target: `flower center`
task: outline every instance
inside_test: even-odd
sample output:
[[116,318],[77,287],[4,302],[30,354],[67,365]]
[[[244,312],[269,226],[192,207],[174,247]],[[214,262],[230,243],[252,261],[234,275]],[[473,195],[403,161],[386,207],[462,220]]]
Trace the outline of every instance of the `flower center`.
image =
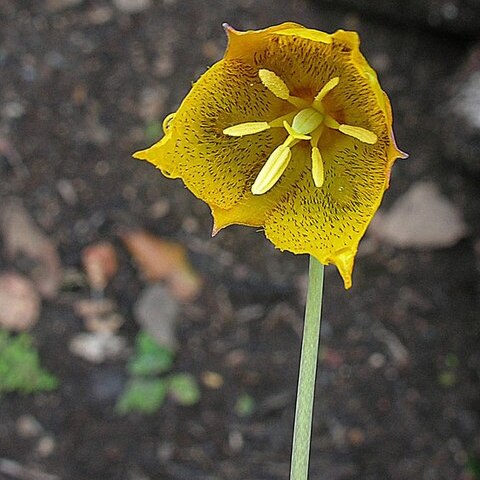
[[269,91],[277,97],[288,102],[295,107],[294,111],[268,122],[262,121],[241,123],[224,129],[223,133],[228,136],[239,137],[256,134],[271,128],[283,128],[287,131],[288,135],[284,142],[273,150],[253,183],[251,190],[254,195],[258,195],[268,192],[277,182],[287,167],[292,156],[292,148],[301,141],[309,141],[311,146],[312,175],[315,185],[320,188],[324,183],[324,168],[322,156],[318,144],[325,128],[333,129],[357,139],[366,144],[375,144],[377,140],[377,135],[371,131],[358,126],[341,124],[328,114],[324,105],[323,101],[327,94],[337,86],[340,80],[337,76],[328,81],[311,101],[292,95],[284,81],[272,71],[265,69],[259,69],[259,76],[262,83]]

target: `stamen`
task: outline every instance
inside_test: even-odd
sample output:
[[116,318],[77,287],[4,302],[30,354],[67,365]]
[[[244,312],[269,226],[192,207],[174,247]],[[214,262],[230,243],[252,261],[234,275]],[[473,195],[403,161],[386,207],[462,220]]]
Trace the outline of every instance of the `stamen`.
[[252,186],[251,190],[254,195],[260,195],[270,190],[279,179],[287,167],[292,155],[290,148],[284,144],[282,144],[273,151],[265,164],[260,171]]
[[314,108],[308,108],[302,110],[294,117],[292,125],[293,129],[298,133],[303,134],[308,134],[312,132],[322,124],[324,116]]
[[356,138],[364,143],[371,144],[375,144],[378,139],[377,135],[371,131],[360,127],[343,124],[339,126],[338,130],[343,133],[352,137]]
[[368,144],[375,144],[378,139],[377,135],[373,132],[369,130],[365,129],[361,127],[338,123],[337,121],[328,115],[324,118],[324,123],[328,128],[335,129],[346,135],[350,136]]
[[[291,126],[285,121],[284,120],[283,125],[284,127],[287,131],[292,140],[298,140],[296,141],[305,140],[310,140],[311,136],[303,134],[298,132]],[[286,143],[289,139],[287,137]]]
[[266,88],[278,98],[282,99],[287,101],[293,105],[298,108],[304,108],[310,105],[306,100],[301,98],[290,95],[288,87],[282,79],[276,74],[274,72],[267,69],[259,69],[259,76],[262,83]]
[[277,75],[273,72],[269,70],[265,69],[259,69],[259,76],[261,81],[266,88],[277,97],[284,100],[288,100],[290,93],[288,88],[284,81]]
[[314,108],[321,106],[321,102],[326,95],[338,85],[339,81],[339,77],[335,77],[331,79],[326,83],[315,97],[313,104]]
[[340,124],[332,117],[328,115],[326,115],[324,121],[325,126],[326,126],[329,128],[338,130],[340,126]]
[[255,134],[266,130],[272,127],[266,122],[262,121],[260,122],[247,122],[231,126],[224,129],[223,132],[225,135],[237,137],[242,137],[242,136]]
[[323,160],[319,150],[316,146],[312,148],[311,158],[312,160],[312,174],[315,186],[319,188],[323,186],[324,182],[324,169]]

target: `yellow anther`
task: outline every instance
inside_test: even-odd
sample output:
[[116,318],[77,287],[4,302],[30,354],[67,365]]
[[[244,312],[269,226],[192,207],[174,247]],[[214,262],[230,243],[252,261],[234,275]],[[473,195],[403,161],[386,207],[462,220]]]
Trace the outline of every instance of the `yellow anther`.
[[292,126],[293,130],[299,134],[309,134],[319,127],[323,121],[324,117],[322,114],[312,107],[304,109],[297,113],[293,120]]
[[341,124],[331,117],[327,115],[325,118],[324,123],[328,128],[335,129],[346,135],[350,136],[368,144],[375,144],[378,139],[377,135],[373,132],[364,128],[345,124]]
[[339,81],[339,77],[335,77],[331,79],[326,83],[315,97],[314,102],[314,106],[316,107],[319,102],[321,102],[326,95],[338,85]]
[[[284,120],[283,125],[284,127],[287,131],[292,140],[298,140],[296,141],[305,140],[310,140],[311,136],[297,132],[296,130],[285,121]],[[289,139],[287,137],[286,143]]]
[[175,112],[168,114],[163,121],[162,126],[163,132],[166,134],[170,126],[171,121],[172,121],[175,114]]
[[255,134],[266,130],[272,127],[267,122],[262,121],[258,122],[248,122],[235,125],[224,129],[223,132],[226,135],[231,136],[238,137]]
[[254,195],[260,195],[269,191],[277,182],[287,167],[292,155],[290,148],[284,144],[282,144],[273,151],[265,164],[260,171],[252,186],[251,190]]
[[277,75],[273,72],[269,70],[265,69],[259,69],[259,76],[261,81],[266,88],[277,97],[281,99],[286,100],[290,97],[290,93],[288,88],[284,81]]
[[312,166],[312,174],[315,186],[319,188],[323,186],[324,180],[324,169],[323,160],[320,152],[318,147],[313,147],[311,152]]
[[293,105],[298,108],[304,108],[309,106],[309,102],[301,98],[290,95],[288,87],[282,79],[276,74],[274,72],[267,69],[259,69],[259,76],[262,83],[268,90],[278,98],[282,99],[287,101]]
[[339,131],[345,134],[355,138],[365,143],[370,144],[375,144],[378,139],[377,135],[371,131],[360,127],[342,124],[338,128]]

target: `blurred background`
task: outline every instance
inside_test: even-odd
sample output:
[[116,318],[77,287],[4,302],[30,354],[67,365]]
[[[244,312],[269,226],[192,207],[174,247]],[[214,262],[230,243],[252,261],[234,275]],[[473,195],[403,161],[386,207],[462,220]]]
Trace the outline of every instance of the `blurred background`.
[[361,244],[351,290],[345,291],[334,267],[326,269],[325,301],[313,433],[311,478],[326,480],[480,479],[479,303],[480,227],[480,2],[476,0],[423,0],[368,2],[357,0],[40,0],[0,0],[0,479],[10,480],[287,479],[308,259],[276,251],[255,228],[230,227],[212,239],[209,210],[177,181],[167,180],[150,165],[131,159],[131,153],[159,139],[163,117],[175,110],[195,79],[222,56],[226,43],[222,21],[241,29],[256,29],[291,20],[329,32],[341,28],[359,31],[363,50],[391,98],[398,144],[411,158],[397,161],[382,208]]

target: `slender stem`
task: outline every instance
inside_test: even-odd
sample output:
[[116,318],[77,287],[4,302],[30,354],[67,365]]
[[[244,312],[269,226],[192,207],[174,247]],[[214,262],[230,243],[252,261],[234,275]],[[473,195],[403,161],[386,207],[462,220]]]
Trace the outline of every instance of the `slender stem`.
[[308,476],[314,397],[318,352],[320,340],[321,310],[322,304],[324,269],[323,265],[314,258],[310,256],[308,288],[305,315],[298,384],[296,408],[294,427],[290,480],[307,480]]

